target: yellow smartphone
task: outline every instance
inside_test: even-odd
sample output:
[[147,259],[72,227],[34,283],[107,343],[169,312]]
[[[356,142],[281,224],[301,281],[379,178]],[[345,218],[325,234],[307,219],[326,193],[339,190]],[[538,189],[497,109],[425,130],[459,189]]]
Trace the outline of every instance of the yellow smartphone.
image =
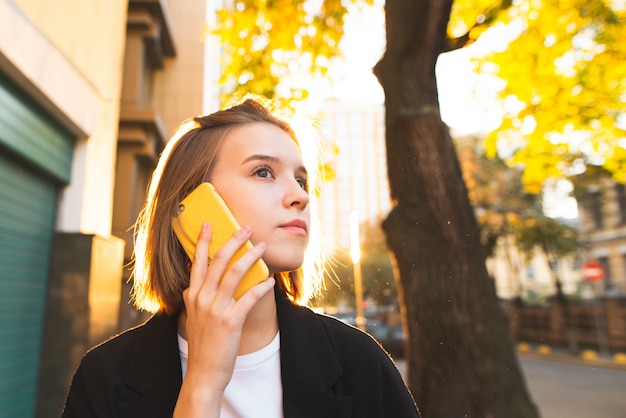
[[[228,207],[213,185],[208,182],[203,182],[180,202],[178,210],[172,218],[172,227],[177,237],[189,258],[193,260],[196,244],[203,222],[209,222],[212,228],[212,234],[209,247],[209,264],[218,250],[241,227]],[[235,299],[239,299],[247,290],[269,277],[269,269],[260,258],[248,271],[241,280],[233,295]],[[254,247],[249,240],[239,248],[229,263],[229,267],[245,253]]]

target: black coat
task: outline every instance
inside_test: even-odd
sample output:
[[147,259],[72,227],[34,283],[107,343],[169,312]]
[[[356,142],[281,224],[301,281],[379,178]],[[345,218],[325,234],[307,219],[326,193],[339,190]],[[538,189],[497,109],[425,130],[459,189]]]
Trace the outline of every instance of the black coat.
[[[276,299],[280,333],[280,350],[284,416],[289,418],[378,417],[400,418],[420,416],[413,400],[396,367],[381,347],[368,335],[333,318],[316,314],[308,309],[294,305],[281,293],[277,292]],[[143,325],[125,332],[91,350],[84,356],[71,384],[63,414],[64,418],[114,417],[127,418],[133,417],[144,418],[171,417],[182,382],[182,376],[177,337],[177,316],[156,315]]]

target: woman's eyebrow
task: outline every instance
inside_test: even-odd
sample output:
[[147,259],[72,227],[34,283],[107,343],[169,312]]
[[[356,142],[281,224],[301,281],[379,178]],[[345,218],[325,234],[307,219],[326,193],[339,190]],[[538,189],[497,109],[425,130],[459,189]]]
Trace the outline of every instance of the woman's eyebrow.
[[267,161],[277,163],[281,162],[279,158],[267,155],[259,154],[255,154],[245,158],[242,162],[242,164],[249,163],[247,162],[260,160],[263,161]]
[[[242,161],[242,165],[252,161],[265,161],[270,162],[277,163],[281,164],[282,163],[281,159],[273,156],[261,154],[255,154],[246,158]],[[306,175],[308,174],[306,167],[300,166],[295,170],[301,172]]]
[[298,167],[297,171],[301,172],[303,175],[308,176],[308,173],[306,168],[307,167],[301,166],[299,167]]

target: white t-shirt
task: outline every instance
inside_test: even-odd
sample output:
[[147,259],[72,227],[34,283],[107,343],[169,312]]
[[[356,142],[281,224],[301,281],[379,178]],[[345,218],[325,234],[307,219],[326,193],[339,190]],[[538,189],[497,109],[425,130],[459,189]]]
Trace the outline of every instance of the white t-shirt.
[[[282,386],[280,364],[280,345],[279,332],[270,343],[270,344],[253,353],[237,357],[232,378],[225,390],[221,413],[221,418],[250,418],[254,417],[275,418],[283,417],[282,397]],[[178,334],[178,340],[183,377],[186,373],[188,350],[188,342]]]

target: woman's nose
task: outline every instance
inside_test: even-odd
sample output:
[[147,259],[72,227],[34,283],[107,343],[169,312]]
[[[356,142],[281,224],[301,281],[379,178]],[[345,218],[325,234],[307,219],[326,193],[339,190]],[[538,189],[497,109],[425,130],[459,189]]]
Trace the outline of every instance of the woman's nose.
[[286,207],[297,207],[301,209],[306,208],[309,202],[309,196],[306,190],[303,189],[299,181],[295,180],[289,182],[287,193],[285,194],[284,203]]

